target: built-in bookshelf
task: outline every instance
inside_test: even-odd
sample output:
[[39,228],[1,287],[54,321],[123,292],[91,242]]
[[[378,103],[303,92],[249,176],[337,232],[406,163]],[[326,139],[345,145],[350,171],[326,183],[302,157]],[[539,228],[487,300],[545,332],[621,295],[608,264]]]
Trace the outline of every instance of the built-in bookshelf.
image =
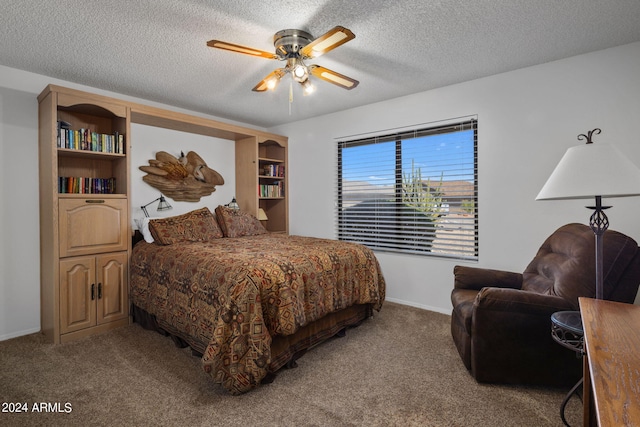
[[258,158],[259,168],[263,173],[258,177],[259,205],[265,212],[271,223],[267,222],[267,228],[273,232],[287,230],[287,224],[282,220],[287,218],[283,213],[287,208],[287,189],[285,184],[286,180],[287,146],[280,141],[270,139],[259,141],[258,148]]
[[129,109],[125,103],[114,99],[56,86],[49,86],[39,95],[39,136],[41,267],[41,327],[46,336],[55,343],[64,342],[129,324],[128,281],[128,263],[131,244],[129,218],[129,162],[126,136],[130,126]]
[[262,209],[268,218],[264,223],[266,228],[271,232],[288,232],[287,162],[287,138],[263,138],[257,137],[236,141],[236,171],[237,179],[236,186],[238,190],[236,196],[241,208],[257,215],[257,210]]
[[271,163],[278,160],[260,158],[260,169],[262,173],[259,177],[258,194],[260,198],[279,198],[285,196],[284,180],[285,174],[285,168],[283,164],[279,163]]

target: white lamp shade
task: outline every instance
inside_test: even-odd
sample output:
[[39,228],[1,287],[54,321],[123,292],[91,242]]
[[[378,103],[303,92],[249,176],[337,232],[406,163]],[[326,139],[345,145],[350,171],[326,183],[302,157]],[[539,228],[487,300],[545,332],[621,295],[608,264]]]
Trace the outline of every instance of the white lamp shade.
[[596,196],[609,197],[620,197],[640,195],[640,169],[614,146],[604,143],[591,143],[569,148],[537,196],[536,200],[573,199],[592,198]]

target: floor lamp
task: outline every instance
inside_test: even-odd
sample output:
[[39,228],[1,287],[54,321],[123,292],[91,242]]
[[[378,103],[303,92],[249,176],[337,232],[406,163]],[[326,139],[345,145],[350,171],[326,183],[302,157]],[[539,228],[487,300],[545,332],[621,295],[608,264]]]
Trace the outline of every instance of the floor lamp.
[[624,197],[640,195],[640,169],[626,156],[613,146],[609,144],[594,144],[592,140],[593,135],[601,134],[601,130],[597,128],[585,134],[578,135],[578,140],[586,140],[586,144],[569,148],[558,164],[538,195],[535,200],[595,199],[595,206],[586,206],[594,211],[590,218],[590,226],[595,235],[596,285],[596,299],[603,299],[603,236],[609,225],[608,219],[604,211],[611,206],[602,206],[602,198]]

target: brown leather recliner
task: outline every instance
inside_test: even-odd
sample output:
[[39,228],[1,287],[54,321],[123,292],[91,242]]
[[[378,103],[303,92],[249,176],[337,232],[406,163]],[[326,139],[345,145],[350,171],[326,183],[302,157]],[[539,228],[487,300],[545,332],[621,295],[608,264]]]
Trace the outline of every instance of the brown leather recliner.
[[[569,224],[558,228],[543,244],[523,274],[458,265],[454,269],[455,282],[451,297],[453,305],[451,328],[453,339],[464,364],[478,382],[503,383],[560,386],[572,385],[582,376],[582,362],[574,352],[556,343],[551,336],[551,315],[556,311],[579,310],[578,297],[595,297],[595,240],[593,231],[584,224]],[[604,299],[633,304],[640,284],[640,249],[634,239],[609,229],[603,236],[604,257]]]

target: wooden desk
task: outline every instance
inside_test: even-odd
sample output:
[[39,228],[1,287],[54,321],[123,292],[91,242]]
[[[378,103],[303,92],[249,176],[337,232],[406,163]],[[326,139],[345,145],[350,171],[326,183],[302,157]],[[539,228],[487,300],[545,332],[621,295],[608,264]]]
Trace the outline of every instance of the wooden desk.
[[584,331],[585,366],[584,379],[584,426],[592,425],[595,419],[600,427],[617,426],[640,426],[640,306],[587,298],[579,298],[580,308]]

